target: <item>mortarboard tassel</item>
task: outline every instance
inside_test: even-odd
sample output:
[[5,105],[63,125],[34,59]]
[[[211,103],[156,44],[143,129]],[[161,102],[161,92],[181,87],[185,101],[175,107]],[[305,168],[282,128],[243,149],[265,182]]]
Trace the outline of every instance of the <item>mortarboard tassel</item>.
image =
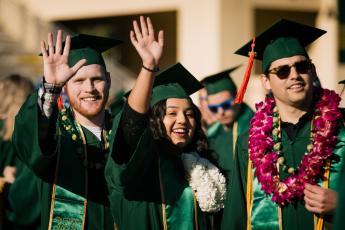
[[62,97],[61,95],[60,95],[57,100],[58,109],[61,110],[64,108]]
[[251,46],[251,50],[249,53],[249,58],[245,74],[241,85],[237,93],[236,98],[234,102],[235,104],[239,104],[242,103],[244,97],[251,73],[252,68],[255,56],[254,47],[255,49],[255,38],[254,36]]

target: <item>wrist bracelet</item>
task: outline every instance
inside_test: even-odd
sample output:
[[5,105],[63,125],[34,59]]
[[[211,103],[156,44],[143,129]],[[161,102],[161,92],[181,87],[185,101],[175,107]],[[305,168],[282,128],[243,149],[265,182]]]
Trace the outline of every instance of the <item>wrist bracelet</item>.
[[142,64],[142,68],[143,68],[148,71],[154,73],[155,73],[159,71],[159,67],[155,67],[152,69],[149,68],[143,65]]

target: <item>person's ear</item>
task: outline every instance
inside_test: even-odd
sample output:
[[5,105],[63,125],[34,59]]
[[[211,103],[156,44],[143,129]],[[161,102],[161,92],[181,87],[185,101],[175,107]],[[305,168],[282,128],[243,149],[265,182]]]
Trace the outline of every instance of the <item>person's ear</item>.
[[263,86],[267,91],[270,91],[271,89],[270,81],[268,75],[264,74],[260,74],[260,79]]

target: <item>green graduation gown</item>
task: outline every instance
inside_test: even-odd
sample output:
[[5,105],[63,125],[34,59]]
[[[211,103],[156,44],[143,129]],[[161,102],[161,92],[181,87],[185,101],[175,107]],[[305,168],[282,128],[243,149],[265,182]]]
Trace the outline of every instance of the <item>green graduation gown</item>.
[[[207,133],[207,137],[210,144],[210,148],[215,151],[215,157],[219,166],[224,172],[226,176],[227,180],[227,192],[230,191],[229,187],[231,175],[231,172],[233,168],[234,150],[234,146],[238,136],[249,128],[250,124],[250,120],[254,114],[254,113],[244,102],[241,106],[238,116],[236,120],[237,124],[236,132],[234,132],[234,124],[231,125],[227,130],[218,122],[209,127]],[[220,226],[222,217],[222,210],[213,216],[214,220],[213,220],[215,228],[219,230]],[[234,134],[236,136],[234,139]]]
[[[233,131],[233,125],[226,131],[220,123],[216,123],[209,128],[207,134],[211,149],[215,151],[218,164],[223,169],[226,174],[228,181],[231,177],[231,171],[233,166],[234,150],[233,152],[235,143],[233,143],[234,138],[233,137],[234,132]],[[250,124],[250,120],[254,114],[252,110],[245,104],[242,103],[238,118],[236,120],[237,124],[237,131],[236,129],[237,136],[244,132],[249,128]]]
[[337,208],[335,212],[335,216],[334,221],[333,230],[342,230],[344,229],[345,211],[345,166],[344,168],[345,165],[343,165],[341,174],[341,178],[339,182],[339,194],[337,204]]
[[15,156],[12,145],[11,141],[6,141],[1,138],[0,139],[0,176],[3,177],[3,172],[6,166],[14,166],[15,162]]
[[[246,204],[247,176],[248,158],[248,131],[240,136],[237,143],[235,156],[234,169],[230,187],[231,191],[231,196],[227,198],[226,204],[224,209],[222,227],[223,230],[236,229],[240,230],[246,228],[247,217]],[[307,150],[307,145],[310,141],[310,120],[299,127],[295,136],[290,138],[283,128],[282,133],[282,141],[283,151],[286,162],[286,164],[295,168],[299,166],[301,160]],[[282,208],[282,224],[284,230],[290,229],[299,230],[314,230],[314,221],[313,214],[307,211],[303,204],[303,200]],[[338,191],[337,184],[343,159],[345,155],[345,130],[342,126],[339,131],[338,142],[334,149],[334,154],[331,163],[331,167],[329,188]],[[277,228],[271,228],[270,217],[277,213],[271,213],[270,210],[264,209],[259,211],[260,215],[256,218],[256,222],[252,229],[279,229]],[[331,216],[325,216],[325,230],[331,224]],[[289,174],[281,170],[280,175],[281,178],[286,178]]]
[[[111,208],[114,219],[119,230],[158,230],[163,229],[162,200],[160,186],[159,169],[164,176],[166,168],[159,166],[159,159],[164,158],[159,154],[165,154],[159,151],[151,132],[148,127],[143,132],[138,143],[135,147],[134,152],[128,160],[121,160],[120,157],[126,155],[127,150],[119,148],[119,142],[123,141],[119,134],[119,125],[121,116],[117,116],[113,124],[113,135],[111,145],[114,149],[111,153],[106,166],[106,177],[110,193],[109,199],[111,204]],[[203,230],[210,229],[210,224],[206,213],[202,212],[197,204],[198,229]],[[179,172],[183,172],[183,166],[180,168],[176,167],[175,180],[168,183],[172,186],[178,184],[185,184],[186,180],[184,174]],[[173,188],[174,192],[174,199],[178,200],[182,195],[182,191],[177,191]],[[177,203],[167,201],[167,205],[173,207]],[[172,158],[168,157],[168,161],[178,161],[178,157]],[[165,194],[173,192],[165,187],[164,192]],[[176,229],[172,226],[168,225],[168,229]]]
[[7,187],[6,196],[8,202],[6,206],[5,214],[6,220],[4,229],[23,230],[36,230],[40,229],[41,211],[40,201],[38,195],[38,182],[39,180],[33,172],[19,160],[16,158],[16,178],[15,182]]
[[[56,126],[53,132],[57,132],[54,143],[44,143],[40,142],[40,110],[37,102],[38,96],[36,91],[27,100],[22,107],[16,118],[13,140],[16,152],[21,160],[39,177],[38,186],[41,209],[41,229],[48,229],[51,205],[52,191],[57,163],[58,151],[60,154],[60,159],[57,171],[58,172],[56,184],[80,196],[85,197],[85,182],[86,184],[85,168],[79,154],[83,154],[83,144],[79,141],[73,141],[70,134],[64,129],[55,116],[51,117],[50,124]],[[88,176],[88,184],[87,188],[88,196],[88,201],[86,221],[86,229],[98,230],[109,229],[114,229],[114,225],[109,208],[109,203],[107,198],[108,194],[104,176],[104,167],[98,169],[94,168],[87,168]],[[103,157],[104,153],[101,149],[102,144],[88,129],[82,128],[86,137],[88,158]],[[47,147],[51,150],[47,152]]]

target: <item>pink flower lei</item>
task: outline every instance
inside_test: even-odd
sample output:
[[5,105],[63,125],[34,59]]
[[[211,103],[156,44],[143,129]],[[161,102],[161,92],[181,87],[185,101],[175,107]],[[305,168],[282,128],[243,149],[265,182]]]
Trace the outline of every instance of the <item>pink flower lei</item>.
[[315,184],[317,179],[324,173],[323,168],[325,161],[332,156],[333,149],[337,141],[337,131],[338,121],[341,116],[340,110],[338,108],[340,98],[334,91],[323,89],[321,91],[322,96],[316,104],[314,110],[311,132],[312,141],[312,145],[308,146],[309,153],[304,156],[301,162],[298,172],[292,174],[288,177],[281,181],[277,167],[277,161],[279,156],[274,147],[275,143],[272,137],[273,123],[273,111],[275,107],[275,100],[270,97],[266,97],[265,101],[257,104],[256,107],[257,111],[251,121],[249,132],[249,153],[255,169],[255,175],[261,184],[261,189],[267,194],[272,196],[272,201],[281,205],[285,205],[303,197],[304,187],[306,183]]

